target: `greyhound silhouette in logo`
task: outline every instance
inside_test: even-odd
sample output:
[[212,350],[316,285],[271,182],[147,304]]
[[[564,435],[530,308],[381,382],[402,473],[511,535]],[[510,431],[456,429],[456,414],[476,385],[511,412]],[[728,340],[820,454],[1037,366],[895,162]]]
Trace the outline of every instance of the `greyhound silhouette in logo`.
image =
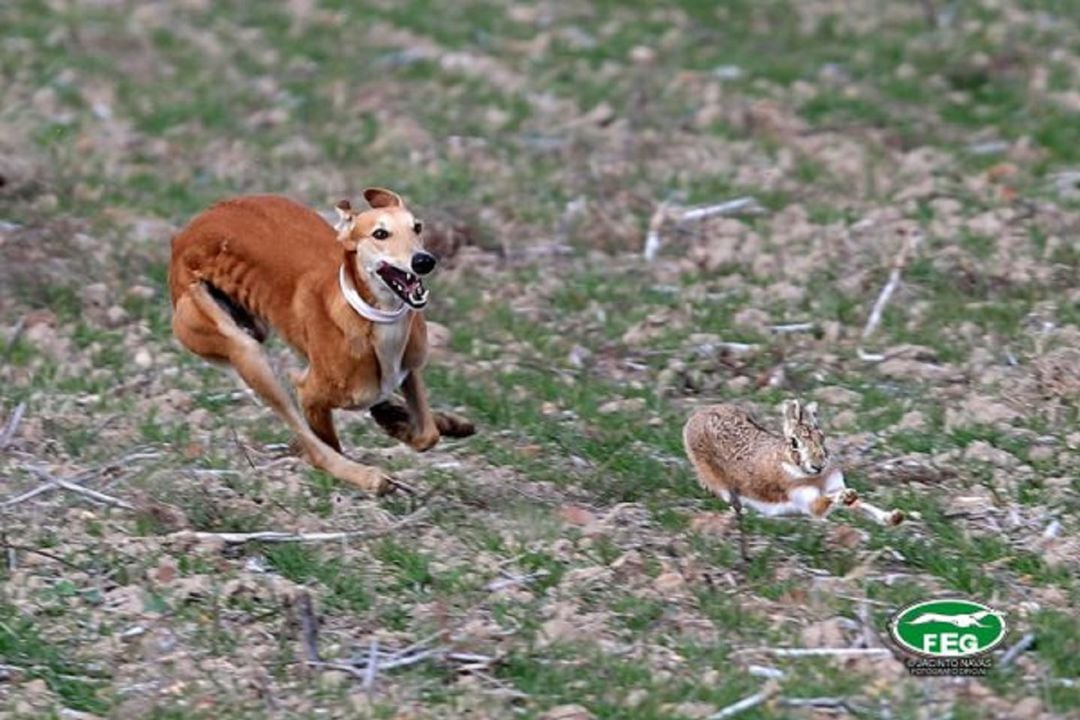
[[936,622],[940,622],[950,624],[960,628],[978,627],[983,628],[988,627],[980,622],[983,618],[991,615],[1001,618],[1001,613],[994,611],[979,611],[968,614],[958,615],[948,615],[930,612],[922,614],[906,623],[910,625],[921,625]]

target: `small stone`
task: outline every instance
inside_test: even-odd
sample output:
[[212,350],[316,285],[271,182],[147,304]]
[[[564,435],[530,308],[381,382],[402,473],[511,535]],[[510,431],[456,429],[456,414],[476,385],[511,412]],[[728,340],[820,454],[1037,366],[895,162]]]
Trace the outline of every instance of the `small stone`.
[[134,357],[135,365],[141,368],[150,368],[153,364],[153,358],[150,352],[144,348],[137,351]]
[[103,283],[94,283],[84,287],[79,295],[84,308],[102,308],[106,306],[108,302],[108,287]]
[[847,642],[839,618],[832,618],[809,624],[802,630],[801,635],[804,645],[811,648],[818,647],[847,647]]
[[771,322],[769,314],[757,308],[744,308],[735,314],[733,318],[734,324],[738,327],[745,329],[763,332],[768,324]]
[[212,416],[205,408],[198,408],[187,415],[188,424],[194,427],[201,428],[206,428],[211,424]]
[[539,720],[592,720],[595,716],[583,706],[574,704],[568,704],[555,707],[542,714]]
[[813,396],[820,402],[827,405],[838,405],[845,406],[856,405],[862,402],[862,394],[840,386],[825,386],[814,391]]
[[858,417],[854,411],[850,410],[845,410],[832,417],[828,425],[838,428],[849,428],[854,427],[857,423]]
[[1052,460],[1055,456],[1055,449],[1047,445],[1034,445],[1029,451],[1029,459],[1033,462],[1043,462]]
[[907,430],[916,431],[923,430],[927,425],[925,417],[921,412],[912,410],[906,413],[902,416],[896,427],[899,430]]
[[619,412],[639,412],[645,408],[646,403],[643,398],[627,398],[608,401],[597,408],[597,411],[602,414],[613,414]]
[[337,670],[329,670],[322,673],[319,679],[320,686],[324,689],[329,690],[335,690],[344,686],[349,682],[351,676],[345,672]]
[[681,574],[674,572],[665,572],[656,577],[653,582],[653,586],[657,591],[667,595],[673,594],[681,591],[685,586],[685,581]]
[[117,327],[126,323],[130,317],[127,312],[123,307],[116,305],[112,305],[106,312],[105,316],[106,324],[110,327]]
[[1013,709],[1013,716],[1019,718],[1037,718],[1043,709],[1042,701],[1036,697],[1028,697],[1017,702]]
[[560,518],[564,523],[582,526],[588,525],[596,521],[596,517],[592,512],[583,507],[572,505],[567,505],[559,508],[559,514]]
[[149,300],[154,298],[157,293],[156,289],[152,287],[143,285],[135,285],[127,290],[127,296],[139,300]]
[[964,450],[964,458],[969,461],[982,462],[999,467],[1010,467],[1015,465],[1019,462],[1017,458],[1008,452],[995,447],[984,441],[974,441]]
[[656,57],[656,52],[651,48],[639,45],[632,48],[629,54],[630,58],[634,63],[641,64],[648,64],[654,61]]

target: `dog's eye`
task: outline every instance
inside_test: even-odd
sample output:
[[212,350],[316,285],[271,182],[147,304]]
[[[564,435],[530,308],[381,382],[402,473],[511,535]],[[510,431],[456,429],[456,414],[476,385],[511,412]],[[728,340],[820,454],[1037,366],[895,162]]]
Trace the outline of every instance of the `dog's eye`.
[[413,227],[413,230],[415,234],[419,235],[422,231],[422,227],[423,227],[421,222],[416,222]]
[[382,228],[378,228],[372,233],[372,237],[379,240],[384,240],[388,238],[390,234],[386,229]]

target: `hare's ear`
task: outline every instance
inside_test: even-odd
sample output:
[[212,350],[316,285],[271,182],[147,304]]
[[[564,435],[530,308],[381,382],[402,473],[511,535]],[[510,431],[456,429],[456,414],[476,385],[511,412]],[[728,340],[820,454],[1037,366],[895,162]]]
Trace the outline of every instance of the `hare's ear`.
[[392,191],[381,188],[374,187],[365,189],[363,193],[364,197],[372,208],[395,207],[403,207],[404,203],[401,197]]
[[802,417],[802,410],[798,400],[793,399],[784,401],[783,408],[783,432],[786,437],[793,437]]
[[818,406],[816,402],[812,402],[803,407],[803,417],[810,427],[817,429],[820,428],[817,415]]
[[350,202],[346,199],[342,199],[335,207],[338,217],[337,223],[335,223],[334,228],[337,233],[337,239],[349,250],[355,250],[356,246],[356,241],[352,239],[352,233],[355,221]]

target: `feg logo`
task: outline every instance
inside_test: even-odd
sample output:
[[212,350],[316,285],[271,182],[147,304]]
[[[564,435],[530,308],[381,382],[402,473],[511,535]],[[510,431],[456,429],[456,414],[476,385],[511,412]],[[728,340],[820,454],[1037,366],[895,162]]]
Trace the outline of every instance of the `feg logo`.
[[987,653],[1002,642],[1006,634],[1006,625],[1003,613],[980,603],[957,598],[945,598],[915,603],[904,608],[890,622],[889,629],[891,636],[901,647],[919,655],[938,658],[964,658]]

